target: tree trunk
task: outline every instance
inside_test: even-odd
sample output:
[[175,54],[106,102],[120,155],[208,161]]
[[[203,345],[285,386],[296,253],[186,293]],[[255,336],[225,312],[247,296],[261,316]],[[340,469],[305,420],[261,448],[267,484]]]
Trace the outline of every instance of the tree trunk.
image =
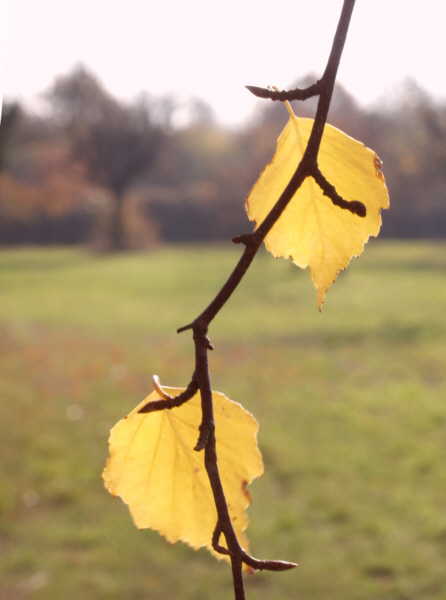
[[124,213],[124,192],[114,193],[113,200],[111,215],[108,245],[110,251],[115,252],[121,251],[126,249]]

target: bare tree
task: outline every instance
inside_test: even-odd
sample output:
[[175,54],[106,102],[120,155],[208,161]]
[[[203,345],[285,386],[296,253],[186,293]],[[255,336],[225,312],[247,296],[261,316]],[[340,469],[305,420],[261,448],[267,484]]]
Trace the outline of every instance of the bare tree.
[[93,75],[86,71],[84,67],[78,65],[72,73],[57,79],[46,96],[53,106],[55,119],[71,138],[74,157],[86,164],[91,180],[107,189],[113,198],[113,204],[109,232],[109,248],[116,251],[124,249],[126,245],[124,225],[124,205],[126,193],[137,177],[151,168],[163,137],[162,127],[154,124],[147,98],[142,98],[138,101],[128,105],[121,104],[105,90]]

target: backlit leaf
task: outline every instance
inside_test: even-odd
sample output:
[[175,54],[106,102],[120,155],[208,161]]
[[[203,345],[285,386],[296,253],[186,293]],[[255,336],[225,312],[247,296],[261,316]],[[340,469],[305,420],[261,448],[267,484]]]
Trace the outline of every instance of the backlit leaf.
[[[334,127],[326,124],[322,139],[318,159],[319,170],[345,201],[357,200],[363,203],[368,211],[366,217],[360,217],[333,204],[311,177],[306,179],[265,239],[266,248],[276,257],[292,258],[294,263],[304,269],[309,265],[313,281],[316,288],[318,305],[321,310],[326,292],[340,270],[346,268],[352,256],[359,256],[370,236],[377,236],[381,225],[380,210],[389,207],[388,193],[381,170],[381,161],[374,152]],[[263,171],[248,197],[246,206],[249,219],[255,222],[256,228],[261,224],[281,195],[295,171],[304,153],[314,121],[310,119],[296,118],[288,104],[290,119],[278,140],[276,152],[272,160]]]
[[[205,546],[219,559],[228,558],[212,550],[211,540],[217,521],[217,514],[211,489],[204,463],[204,451],[193,451],[198,439],[201,417],[201,399],[199,393],[179,407],[141,414],[137,412],[148,402],[161,399],[160,395],[156,390],[112,429],[109,441],[110,453],[103,474],[104,485],[112,495],[121,497],[128,506],[137,527],[158,530],[171,544],[181,539],[195,549]],[[245,487],[254,479],[263,475],[263,464],[256,438],[259,427],[254,417],[241,406],[217,392],[213,392],[214,414],[216,429],[218,466],[232,522],[239,542],[244,549],[248,550],[248,541],[244,534],[248,521],[245,511],[250,503],[250,496]],[[174,396],[185,390],[165,387],[164,391]],[[223,534],[220,539],[220,544],[226,547]]]

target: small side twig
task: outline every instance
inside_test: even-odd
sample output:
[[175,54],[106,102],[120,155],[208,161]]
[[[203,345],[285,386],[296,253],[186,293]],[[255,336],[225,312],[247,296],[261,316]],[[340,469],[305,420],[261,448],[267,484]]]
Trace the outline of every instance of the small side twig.
[[226,548],[220,545],[219,542],[220,537],[222,533],[222,528],[219,522],[218,521],[212,537],[212,546],[215,551],[221,554],[223,554],[231,556],[231,552]]
[[318,167],[315,167],[311,173],[311,175],[325,196],[329,197],[334,205],[347,210],[360,217],[365,217],[367,213],[366,206],[361,202],[356,200],[350,201],[344,200],[337,192],[334,186],[330,184],[321,172]]
[[141,408],[138,412],[143,414],[166,409],[171,409],[180,406],[192,398],[198,392],[198,382],[194,374],[191,381],[186,389],[181,393],[179,395],[149,402]]
[[[327,65],[322,78],[310,87],[303,90],[293,90],[289,92],[278,92],[250,86],[249,90],[258,96],[275,100],[305,99],[315,95],[320,95],[313,126],[307,146],[301,161],[296,167],[295,172],[276,204],[254,233],[237,236],[232,240],[236,243],[241,243],[245,246],[243,254],[226,282],[207,308],[192,322],[177,330],[180,332],[192,329],[195,347],[195,368],[194,377],[187,390],[175,398],[157,401],[156,406],[164,402],[164,408],[168,407],[167,402],[183,402],[193,388],[194,394],[199,388],[202,404],[202,419],[199,439],[195,450],[204,450],[205,458],[205,465],[213,495],[218,517],[218,522],[212,538],[212,543],[215,551],[227,553],[219,543],[221,534],[225,535],[226,544],[231,560],[235,600],[245,600],[242,567],[243,563],[257,570],[272,570],[279,571],[294,568],[296,564],[279,561],[258,560],[248,555],[241,547],[234,530],[219,473],[217,460],[215,424],[213,414],[212,392],[207,354],[212,347],[207,336],[209,324],[223,307],[241,281],[269,231],[275,224],[306,178],[312,176],[325,194],[336,204],[360,216],[365,216],[365,206],[359,201],[347,202],[338,195],[334,187],[323,178],[317,166],[317,158],[330,104],[337,72],[354,6],[356,0],[344,0],[343,6]],[[149,403],[140,412],[146,412],[146,408],[154,403]],[[158,408],[148,408],[148,412]]]
[[275,572],[289,570],[298,566],[296,563],[289,562],[285,561],[271,560],[259,560],[251,556],[244,552],[243,555],[243,562],[255,570],[264,570],[277,571]]
[[306,88],[296,88],[292,90],[283,90],[281,91],[270,88],[264,88],[253,86],[245,86],[254,96],[264,99],[270,99],[274,101],[285,101],[298,100],[303,101],[312,97],[319,95],[321,90],[321,82],[320,80]]

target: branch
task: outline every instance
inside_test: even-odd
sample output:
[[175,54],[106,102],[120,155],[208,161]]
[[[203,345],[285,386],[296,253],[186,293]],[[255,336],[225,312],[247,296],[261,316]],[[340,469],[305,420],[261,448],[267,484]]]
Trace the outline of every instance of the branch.
[[245,552],[243,555],[243,562],[255,570],[259,570],[282,571],[289,570],[298,566],[296,563],[274,560],[259,560],[252,557]]
[[270,99],[274,101],[285,101],[298,100],[303,101],[309,98],[319,95],[321,88],[321,83],[319,81],[306,88],[297,88],[288,91],[282,90],[283,91],[267,88],[262,88],[254,86],[245,86],[254,96],[264,99]]
[[181,393],[175,397],[171,397],[166,394],[164,399],[160,400],[156,400],[149,402],[140,409],[137,413],[148,413],[166,409],[170,409],[181,406],[184,403],[193,397],[198,392],[198,382],[194,374],[191,381],[186,389]]
[[319,169],[320,168],[315,167],[311,175],[322,191],[324,195],[330,198],[333,204],[343,209],[345,209],[358,216],[365,217],[367,213],[366,207],[362,202],[354,200],[352,201],[346,201],[338,194],[334,186],[328,182]]
[[[275,92],[265,91],[261,88],[249,87],[250,91],[259,96],[278,100],[295,99],[304,100],[314,95],[320,95],[314,122],[306,150],[289,183],[273,208],[255,232],[234,238],[234,243],[242,243],[245,247],[241,258],[226,282],[207,308],[192,322],[180,328],[178,332],[192,329],[195,348],[195,367],[194,376],[187,390],[175,398],[156,401],[156,407],[163,403],[165,408],[175,406],[177,402],[182,402],[192,396],[192,390],[200,389],[202,409],[202,421],[200,427],[200,435],[195,450],[205,450],[205,466],[209,479],[217,512],[217,523],[212,540],[215,551],[228,553],[231,559],[235,600],[244,600],[245,596],[242,574],[243,563],[254,569],[285,570],[293,568],[296,564],[279,561],[260,561],[250,556],[241,548],[234,531],[219,473],[217,461],[215,426],[213,414],[212,394],[207,353],[212,347],[207,336],[209,325],[228,300],[242,279],[266,236],[277,221],[306,178],[312,176],[324,193],[336,204],[360,215],[364,212],[362,203],[355,201],[348,203],[339,196],[334,187],[325,180],[317,166],[317,158],[330,104],[337,72],[345,41],[355,0],[344,0],[343,6],[327,65],[322,78],[310,87],[303,90],[294,90],[290,92]],[[219,544],[221,534],[225,535],[227,550]],[[140,410],[156,410],[151,403]]]

